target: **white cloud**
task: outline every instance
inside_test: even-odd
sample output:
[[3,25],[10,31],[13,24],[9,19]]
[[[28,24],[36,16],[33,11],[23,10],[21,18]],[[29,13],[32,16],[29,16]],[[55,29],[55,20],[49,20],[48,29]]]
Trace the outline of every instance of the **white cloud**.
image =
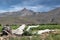
[[23,9],[24,8],[26,8],[37,12],[41,11],[39,12],[44,12],[54,9],[51,7],[42,5],[32,6],[24,6],[16,5],[12,5],[11,7],[6,10],[0,10],[0,13],[4,12],[8,12],[19,11]]
[[8,12],[12,12],[21,10],[23,7],[17,6],[11,6],[11,7],[5,10],[0,10],[0,13]]
[[0,13],[8,12],[6,10],[0,10]]
[[40,5],[36,6],[27,6],[27,9],[30,9],[37,12],[46,12],[51,10],[54,9],[54,8],[46,6]]

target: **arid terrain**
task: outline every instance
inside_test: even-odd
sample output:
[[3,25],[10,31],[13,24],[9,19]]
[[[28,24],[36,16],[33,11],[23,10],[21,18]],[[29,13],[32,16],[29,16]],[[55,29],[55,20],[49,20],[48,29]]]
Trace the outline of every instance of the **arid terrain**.
[[31,10],[29,10],[25,8],[19,11],[14,12],[10,12],[0,13],[0,24],[19,24],[17,25],[24,24],[60,24],[60,8],[57,8],[47,12],[35,12]]

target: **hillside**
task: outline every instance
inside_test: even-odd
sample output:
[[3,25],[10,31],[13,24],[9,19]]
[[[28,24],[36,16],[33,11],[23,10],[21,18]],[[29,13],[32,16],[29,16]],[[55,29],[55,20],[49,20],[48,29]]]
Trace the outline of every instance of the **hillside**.
[[41,24],[54,23],[60,24],[60,8],[57,8],[48,12],[35,12],[31,10],[29,10],[25,8],[20,11],[14,12],[10,12],[0,13],[0,24],[25,24],[23,23],[28,24]]

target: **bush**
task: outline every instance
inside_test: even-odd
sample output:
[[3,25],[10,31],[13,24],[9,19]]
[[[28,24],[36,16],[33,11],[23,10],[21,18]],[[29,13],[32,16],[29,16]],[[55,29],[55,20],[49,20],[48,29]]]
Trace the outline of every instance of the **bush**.
[[32,34],[30,32],[26,31],[24,31],[23,35],[26,36],[31,36]]
[[1,23],[0,26],[2,26]]
[[50,29],[60,29],[60,25],[40,25],[39,27],[35,28],[31,28],[31,30],[39,30]]

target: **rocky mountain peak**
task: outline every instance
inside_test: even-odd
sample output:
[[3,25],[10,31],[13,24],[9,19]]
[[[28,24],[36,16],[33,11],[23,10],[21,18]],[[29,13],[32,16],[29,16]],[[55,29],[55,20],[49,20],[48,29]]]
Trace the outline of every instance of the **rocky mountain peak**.
[[29,15],[33,15],[35,13],[33,11],[25,8],[21,10],[20,13],[24,16]]
[[28,11],[28,9],[24,8],[20,11]]

